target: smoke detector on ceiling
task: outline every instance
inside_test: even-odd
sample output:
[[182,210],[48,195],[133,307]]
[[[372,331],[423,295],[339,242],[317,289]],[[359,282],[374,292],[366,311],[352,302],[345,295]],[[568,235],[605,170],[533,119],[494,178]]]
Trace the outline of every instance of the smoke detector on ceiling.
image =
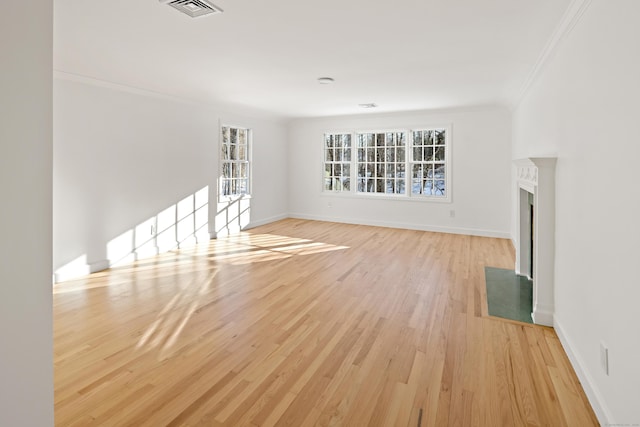
[[194,18],[211,14],[223,13],[223,10],[207,0],[158,0],[162,3],[165,3],[184,13],[193,18]]

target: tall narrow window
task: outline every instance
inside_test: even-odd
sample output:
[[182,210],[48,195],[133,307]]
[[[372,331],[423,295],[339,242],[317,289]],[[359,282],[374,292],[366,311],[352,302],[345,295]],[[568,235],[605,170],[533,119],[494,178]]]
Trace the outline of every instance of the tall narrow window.
[[230,197],[246,195],[250,194],[250,157],[249,153],[250,135],[250,130],[245,128],[222,126],[221,149],[221,154],[222,172],[220,180],[220,195],[226,197]]
[[431,129],[429,130],[415,130],[412,132],[413,140],[412,147],[411,174],[411,190],[413,195],[444,197],[447,195],[448,188],[446,169],[446,144],[447,138],[445,129]]
[[351,134],[325,134],[324,155],[324,190],[337,192],[346,191],[350,191],[351,159],[352,147]]
[[362,193],[405,194],[406,142],[406,132],[387,132],[385,133],[358,133],[356,138],[358,150],[357,159],[357,192]]

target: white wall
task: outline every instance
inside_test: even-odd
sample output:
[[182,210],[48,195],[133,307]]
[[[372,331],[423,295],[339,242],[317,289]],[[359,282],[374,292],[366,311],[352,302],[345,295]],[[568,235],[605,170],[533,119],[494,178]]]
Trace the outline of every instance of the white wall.
[[[193,104],[141,91],[93,81],[83,80],[58,73],[54,83],[54,267],[59,273],[59,279],[105,268],[132,249],[133,231],[137,231],[136,240],[143,234],[153,238],[148,220],[178,204],[179,212],[182,200],[207,187],[209,205],[208,226],[201,238],[208,239],[208,232],[215,234],[219,139],[219,122],[250,127],[254,135],[254,196],[250,201],[250,225],[286,215],[286,195],[281,190],[286,184],[286,127],[272,117],[248,113],[228,112],[218,107]],[[156,230],[163,231],[159,222]]]
[[[636,23],[640,12],[640,3],[636,0],[593,0],[583,17],[562,42],[515,112],[513,157],[520,158],[557,152],[556,219],[555,325],[602,423],[640,423],[640,322],[638,318],[640,291],[635,269],[640,259],[640,210],[638,168],[640,145],[638,141],[638,120],[640,116],[640,26]],[[599,342],[604,342],[609,348],[610,375],[606,376],[600,366]]]
[[[503,237],[510,237],[510,201],[511,117],[507,110],[499,108],[479,108],[461,111],[419,112],[296,120],[289,125],[289,168],[290,172],[289,189],[289,208],[292,215],[296,217],[458,233]],[[452,152],[451,158],[452,178],[451,189],[452,203],[392,200],[360,196],[323,195],[322,188],[323,169],[322,160],[323,134],[328,131],[380,130],[444,125],[452,127]],[[450,215],[451,210],[455,211],[455,218]]]
[[52,33],[53,13],[51,0],[37,0],[29,2],[0,2],[0,130],[0,426],[53,426],[53,371],[51,271],[51,227],[52,121]]

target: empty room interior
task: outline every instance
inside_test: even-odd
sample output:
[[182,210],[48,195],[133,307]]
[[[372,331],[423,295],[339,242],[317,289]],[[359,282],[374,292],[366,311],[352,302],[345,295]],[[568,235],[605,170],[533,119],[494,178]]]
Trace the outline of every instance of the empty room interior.
[[272,426],[342,425],[347,426],[551,426],[640,425],[640,323],[637,316],[640,288],[631,267],[640,259],[639,195],[633,175],[640,153],[636,139],[640,92],[640,2],[633,0],[470,0],[277,2],[230,0],[37,0],[0,4],[0,106],[0,230],[0,426]]

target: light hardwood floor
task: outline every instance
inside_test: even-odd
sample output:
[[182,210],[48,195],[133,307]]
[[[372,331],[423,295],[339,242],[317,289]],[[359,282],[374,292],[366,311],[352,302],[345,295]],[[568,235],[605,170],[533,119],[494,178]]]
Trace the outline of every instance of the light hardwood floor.
[[114,269],[54,287],[55,414],[57,425],[161,426],[196,425],[213,426],[328,425],[361,426],[521,426],[594,426],[596,419],[553,329],[500,320],[487,315],[484,266],[513,268],[513,248],[508,240],[288,219],[263,226],[238,235],[138,262],[135,266]]

